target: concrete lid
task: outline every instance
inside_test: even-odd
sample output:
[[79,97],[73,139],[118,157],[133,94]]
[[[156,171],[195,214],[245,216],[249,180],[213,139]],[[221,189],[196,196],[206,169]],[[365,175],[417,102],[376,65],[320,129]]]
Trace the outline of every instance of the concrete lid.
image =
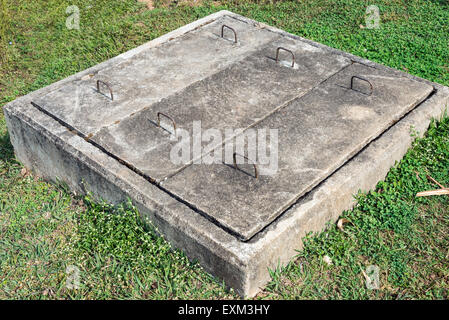
[[[229,158],[225,164],[205,165],[191,165],[165,182],[164,187],[180,197],[243,240],[248,240],[272,221],[302,196],[322,181],[429,95],[433,91],[432,87],[410,79],[396,76],[359,64],[354,64],[346,68],[306,95],[293,101],[253,127],[256,131],[260,129],[278,129],[278,169],[268,172],[270,166],[257,165],[260,177],[254,178],[254,169],[252,165],[239,165],[240,170],[236,170]],[[355,77],[353,89],[350,89],[352,75],[369,80],[373,87],[372,95],[370,84]],[[277,151],[274,147],[269,152]],[[218,153],[225,153],[222,148]]]

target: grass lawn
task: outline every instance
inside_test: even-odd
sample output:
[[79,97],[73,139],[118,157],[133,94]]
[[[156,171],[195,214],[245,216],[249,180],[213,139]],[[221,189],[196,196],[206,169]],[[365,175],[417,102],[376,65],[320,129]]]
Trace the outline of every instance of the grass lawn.
[[[221,9],[227,9],[305,37],[445,85],[449,85],[449,3],[442,0],[379,0],[227,1],[200,1],[195,6],[189,1],[153,1],[153,10],[134,0],[100,0],[84,1],[36,0],[30,1],[0,0],[0,107],[14,99],[121,53],[188,23]],[[128,204],[114,207],[71,196],[64,187],[47,183],[27,172],[14,157],[3,115],[0,112],[0,299],[105,299],[109,298],[164,299],[178,298],[203,299],[238,298],[235,294],[203,271],[197,264],[189,262],[181,251],[172,250],[167,242],[144,228],[135,209]],[[449,299],[449,199],[446,195],[416,199],[415,192],[439,188],[425,177],[429,175],[449,187],[449,117],[433,122],[423,139],[419,137],[407,154],[370,193],[357,195],[358,206],[342,214],[349,222],[341,230],[332,224],[323,233],[307,236],[304,250],[284,270],[272,270],[272,282],[256,298],[291,299]],[[371,4],[379,5],[382,23],[379,29],[365,29],[365,8]],[[364,272],[368,265],[378,265],[380,273],[380,289],[366,290]],[[66,24],[68,5],[77,5],[80,10],[80,30],[67,30]],[[79,268],[80,284],[79,289],[68,289],[66,283],[71,279],[70,265]],[[331,266],[322,260],[326,255],[332,259]]]

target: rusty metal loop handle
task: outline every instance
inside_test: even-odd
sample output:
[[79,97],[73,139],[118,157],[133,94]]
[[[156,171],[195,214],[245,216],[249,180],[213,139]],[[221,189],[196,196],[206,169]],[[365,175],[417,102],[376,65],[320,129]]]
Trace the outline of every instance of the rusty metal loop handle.
[[101,93],[100,88],[100,83],[104,84],[108,89],[110,93],[110,97],[112,101],[113,99],[114,101],[113,94],[112,90],[109,84],[101,80],[97,80],[97,84],[96,82],[97,87],[97,91]]
[[230,30],[234,33],[234,42],[237,43],[237,34],[235,30],[234,28],[233,30],[233,28],[226,25],[222,25],[221,32],[221,36],[223,39],[224,35],[224,28],[228,28]]
[[158,126],[161,127],[160,124],[160,117],[161,115],[164,116],[170,120],[171,120],[173,127],[175,136],[176,134],[176,123],[173,118],[161,112],[158,112],[157,115],[158,122]]
[[373,92],[373,87],[372,83],[368,80],[359,76],[352,76],[351,79],[351,84],[350,89],[354,90],[355,91],[361,92],[361,93],[365,94],[365,93],[359,90],[357,90],[353,89],[354,79],[358,79],[367,82],[370,86],[370,93],[367,95],[371,95]]
[[[236,158],[236,157],[238,154],[234,152],[233,155],[233,163],[235,168],[238,169]],[[253,165],[255,172],[255,178],[258,178],[258,171],[257,167],[255,163],[253,163]],[[242,155],[238,155],[241,156],[243,158],[248,160],[249,161],[251,160],[247,157]]]
[[278,47],[276,53],[276,62],[279,62],[279,54],[280,50],[283,50],[291,54],[292,58],[292,63],[291,67],[293,68],[295,63],[295,58],[294,53],[290,50],[283,47]]

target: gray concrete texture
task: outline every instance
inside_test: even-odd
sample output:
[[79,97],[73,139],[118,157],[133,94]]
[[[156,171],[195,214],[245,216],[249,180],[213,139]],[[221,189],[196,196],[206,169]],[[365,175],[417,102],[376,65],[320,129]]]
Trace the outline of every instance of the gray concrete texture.
[[[391,125],[425,98],[432,92],[433,87],[405,78],[399,78],[359,64],[352,64],[329,79],[300,99],[296,99],[273,115],[258,123],[254,128],[270,128],[279,130],[278,156],[279,160],[277,173],[269,175],[262,175],[256,179],[237,170],[232,166],[222,165],[192,165],[165,182],[163,186],[191,203],[201,211],[206,212],[237,235],[243,240],[248,240],[277,217],[300,197],[309,191]],[[369,95],[350,89],[350,80],[353,75],[359,75],[370,80],[374,87],[373,93]]]
[[[372,188],[404,154],[411,143],[410,126],[424,133],[431,118],[439,116],[447,107],[449,88],[442,86],[287,33],[227,11],[221,11],[190,24],[112,59],[11,102],[4,109],[10,136],[18,159],[37,174],[51,181],[65,181],[75,193],[91,192],[96,197],[115,204],[130,198],[144,216],[149,218],[160,234],[191,258],[198,260],[208,272],[222,279],[243,296],[254,296],[269,279],[268,269],[287,263],[302,246],[302,237],[308,232],[322,230],[328,221],[335,221],[342,211],[353,206],[352,194]],[[244,135],[250,129],[278,129],[278,169],[273,175],[264,175],[265,166],[258,164],[259,178],[254,177],[252,165],[243,165],[238,169],[228,164],[191,164],[194,160],[214,153],[223,154],[227,144]],[[192,133],[192,122],[201,121],[202,129],[242,128],[223,144],[219,143],[208,145],[200,156],[193,154],[189,163],[175,164],[170,160],[170,151],[177,142],[171,121],[164,117],[158,127],[157,115],[160,111],[176,121],[176,126]],[[113,93],[112,98],[106,85],[96,88],[97,79],[108,83]],[[295,64],[289,52],[281,50],[276,62],[277,47],[283,47],[293,52]],[[225,27],[223,39],[221,33],[223,24],[233,28],[238,36],[235,44],[233,31]]]

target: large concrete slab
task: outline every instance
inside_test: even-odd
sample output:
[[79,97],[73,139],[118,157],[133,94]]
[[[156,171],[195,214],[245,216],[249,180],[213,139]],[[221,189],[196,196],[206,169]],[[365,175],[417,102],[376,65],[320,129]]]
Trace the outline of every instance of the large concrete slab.
[[[187,163],[176,163],[170,160],[170,152],[179,139],[173,139],[174,124],[164,116],[158,119],[158,113],[161,112],[175,121],[176,128],[185,130],[193,137],[193,122],[201,121],[201,130],[214,129],[223,131],[227,128],[239,128],[244,129],[255,125],[290,101],[303,95],[352,62],[348,59],[328,52],[297,40],[286,38],[268,43],[264,48],[237,62],[227,68],[189,86],[183,90],[160,101],[125,119],[119,123],[105,127],[96,134],[91,139],[122,160],[128,163],[153,180],[162,181],[196,159],[193,147]],[[295,54],[296,62],[294,67],[280,59],[277,63],[275,59],[278,47],[287,47]],[[204,153],[218,146],[221,142],[204,144]],[[163,126],[158,127],[159,119]]]
[[[259,177],[248,174],[228,164],[208,165],[192,165],[165,182],[164,187],[205,213],[245,241],[249,239],[266,226],[300,197],[310,190],[385,130],[426,98],[433,90],[432,86],[355,63],[344,69],[305,96],[292,101],[286,106],[257,124],[253,129],[278,129],[278,149],[268,151],[278,153],[278,168],[274,169],[269,168],[274,164],[258,165]],[[350,88],[352,76],[358,76],[368,80],[373,86],[373,93],[368,95],[365,91],[370,92],[369,84],[361,81]],[[225,154],[224,149],[217,151]]]
[[[33,102],[41,108],[85,135],[90,137],[103,127],[110,125],[183,89],[195,82],[208,77],[242,59],[263,45],[279,37],[279,35],[259,27],[245,23],[230,17],[221,18],[175,38],[137,54],[119,63],[110,65],[75,79],[62,87],[52,91],[41,97],[36,97]],[[223,25],[231,26],[239,36],[235,44],[227,28],[221,38],[221,29]],[[97,79],[106,82],[112,90],[112,100],[107,86],[103,84],[99,85],[101,93],[97,92]]]
[[[199,20],[105,62],[9,103],[4,110],[11,140],[18,158],[27,167],[45,179],[65,182],[76,193],[90,192],[94,196],[115,204],[130,198],[140,211],[174,247],[184,250],[190,259],[198,260],[207,271],[223,280],[243,296],[254,296],[270,278],[268,269],[284,265],[301,250],[303,236],[310,232],[322,230],[327,222],[336,220],[343,210],[349,209],[353,204],[353,194],[360,190],[368,190],[374,187],[396,161],[400,159],[412,142],[410,127],[424,133],[432,117],[437,117],[447,110],[449,88],[404,73],[287,33],[226,11],[222,11]],[[348,153],[349,145],[343,144],[337,151],[336,160],[345,162],[329,173],[327,177],[298,199],[272,221],[247,241],[202,210],[182,198],[168,189],[168,184],[199,165],[190,165],[163,183],[157,183],[86,137],[99,131],[105,126],[113,127],[115,121],[124,121],[135,111],[128,110],[115,120],[113,111],[99,126],[94,123],[83,128],[81,120],[72,131],[64,112],[58,117],[56,104],[54,110],[31,106],[31,102],[88,77],[108,68],[114,68],[169,42],[217,23],[221,19],[234,19],[242,23],[243,28],[254,28],[255,32],[270,32],[275,36],[255,50],[243,55],[230,64],[193,82],[186,81],[185,87],[163,98],[169,99],[186,88],[229,68],[265,47],[272,41],[291,39],[304,42],[329,54],[343,57],[357,64],[372,68],[370,73],[360,70],[362,76],[371,77],[374,87],[372,96],[361,97],[367,88],[363,83],[356,83],[357,92],[348,91],[347,77],[338,78],[353,67],[346,67],[334,77],[336,86],[327,87],[328,82],[320,84],[302,97],[296,97],[284,106],[253,122],[255,126],[284,124],[293,137],[285,141],[293,149],[280,158],[280,165],[295,168],[330,168],[322,158],[311,164],[302,161],[310,158],[298,153],[293,136],[315,132],[303,131],[301,123],[328,122],[332,128],[340,129],[341,121],[368,140],[356,140],[365,146],[355,154]],[[300,103],[317,92],[321,92],[320,100],[324,101],[334,92],[341,92],[332,101],[332,116],[322,103],[307,111]],[[331,136],[321,133],[315,137],[324,141],[316,141],[324,155]],[[247,188],[242,172],[233,169],[228,172],[235,176],[234,182],[241,184],[239,188]],[[385,125],[383,112],[394,114],[387,125],[374,132],[374,125]],[[275,115],[290,110],[288,114],[303,117],[286,121]],[[425,95],[430,86],[433,92],[413,108],[413,97],[418,101],[421,94]],[[282,64],[287,71],[289,55],[281,55]],[[369,133],[361,132],[357,121],[364,122]],[[403,90],[409,90],[409,101],[400,94]],[[408,113],[402,102],[408,102],[411,109]],[[375,109],[362,103],[370,103],[380,107]],[[292,184],[292,177],[288,176],[286,185]],[[393,108],[394,103],[400,103],[402,107]],[[298,108],[289,109],[296,102]],[[247,38],[250,43],[252,38],[249,33]],[[228,204],[233,206],[234,197]],[[389,89],[383,92],[383,85]]]

